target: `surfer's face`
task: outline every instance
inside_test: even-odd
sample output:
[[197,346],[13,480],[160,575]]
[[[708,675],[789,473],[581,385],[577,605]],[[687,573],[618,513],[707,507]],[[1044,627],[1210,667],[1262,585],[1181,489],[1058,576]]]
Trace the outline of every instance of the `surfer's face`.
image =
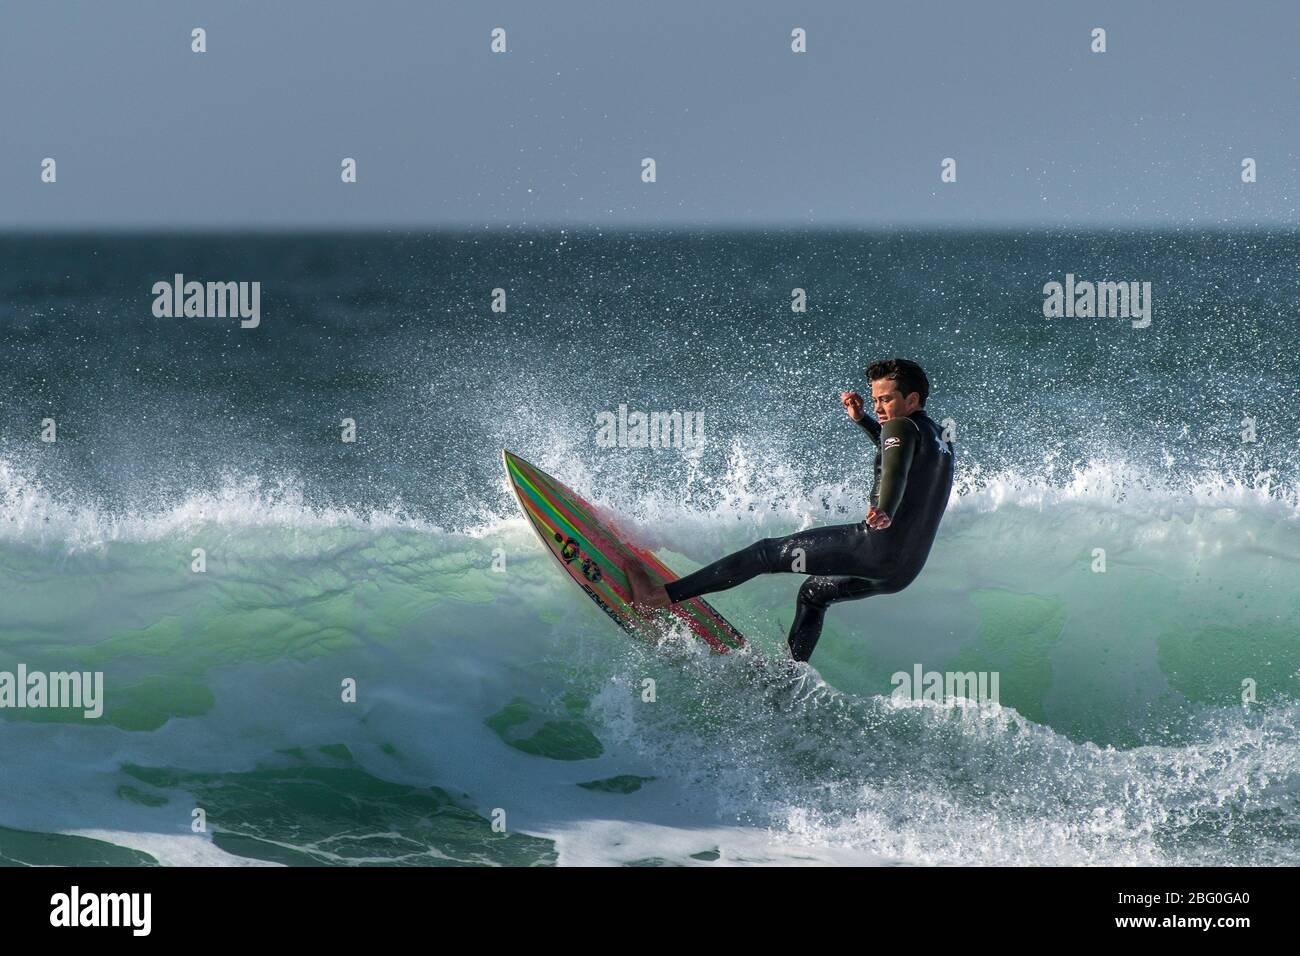
[[919,407],[919,394],[914,392],[904,398],[893,379],[877,379],[871,383],[871,392],[875,415],[880,424],[892,419],[909,415]]

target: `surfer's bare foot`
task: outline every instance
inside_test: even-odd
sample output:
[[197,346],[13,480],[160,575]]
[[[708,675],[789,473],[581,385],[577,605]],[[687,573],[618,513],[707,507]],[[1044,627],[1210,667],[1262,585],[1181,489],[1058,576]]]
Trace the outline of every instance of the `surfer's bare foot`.
[[639,561],[632,559],[628,565],[626,571],[631,591],[631,604],[654,610],[661,610],[670,607],[672,602],[663,586],[653,584]]

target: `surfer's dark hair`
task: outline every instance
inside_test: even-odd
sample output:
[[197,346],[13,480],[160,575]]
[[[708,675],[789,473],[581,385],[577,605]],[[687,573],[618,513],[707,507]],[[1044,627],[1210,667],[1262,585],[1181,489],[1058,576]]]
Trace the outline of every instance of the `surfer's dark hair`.
[[880,379],[894,380],[904,397],[914,392],[920,393],[920,407],[924,407],[930,390],[929,382],[925,372],[917,363],[902,358],[892,358],[871,363],[866,370],[867,378],[873,382]]

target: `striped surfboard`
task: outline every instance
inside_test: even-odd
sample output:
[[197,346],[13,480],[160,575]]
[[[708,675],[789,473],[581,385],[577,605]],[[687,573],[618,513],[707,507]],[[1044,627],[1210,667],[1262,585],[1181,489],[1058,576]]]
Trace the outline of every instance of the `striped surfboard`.
[[743,636],[702,598],[694,598],[672,606],[668,611],[643,612],[629,605],[630,587],[623,568],[629,560],[641,560],[651,580],[657,584],[675,580],[677,576],[649,552],[630,544],[608,516],[600,515],[574,491],[506,449],[501,450],[508,483],[532,529],[565,572],[622,630],[633,635],[657,641],[656,625],[671,614],[719,654],[746,645]]

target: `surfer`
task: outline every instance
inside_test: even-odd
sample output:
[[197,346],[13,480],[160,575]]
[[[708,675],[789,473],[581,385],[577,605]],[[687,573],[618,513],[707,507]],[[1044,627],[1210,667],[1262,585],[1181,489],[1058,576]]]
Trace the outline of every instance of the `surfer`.
[[925,563],[951,492],[955,456],[952,441],[944,441],[940,427],[923,411],[929,392],[929,381],[919,364],[898,358],[874,362],[866,369],[876,420],[865,414],[863,397],[855,392],[841,392],[841,401],[849,417],[865,431],[877,447],[869,509],[863,522],[809,529],[778,538],[765,538],[664,586],[653,586],[640,562],[632,561],[627,570],[634,604],[658,610],[700,595],[732,588],[761,573],[805,573],[811,575],[800,588],[788,642],[793,660],[808,661],[820,636],[826,608],[833,603],[900,591],[914,580]]

